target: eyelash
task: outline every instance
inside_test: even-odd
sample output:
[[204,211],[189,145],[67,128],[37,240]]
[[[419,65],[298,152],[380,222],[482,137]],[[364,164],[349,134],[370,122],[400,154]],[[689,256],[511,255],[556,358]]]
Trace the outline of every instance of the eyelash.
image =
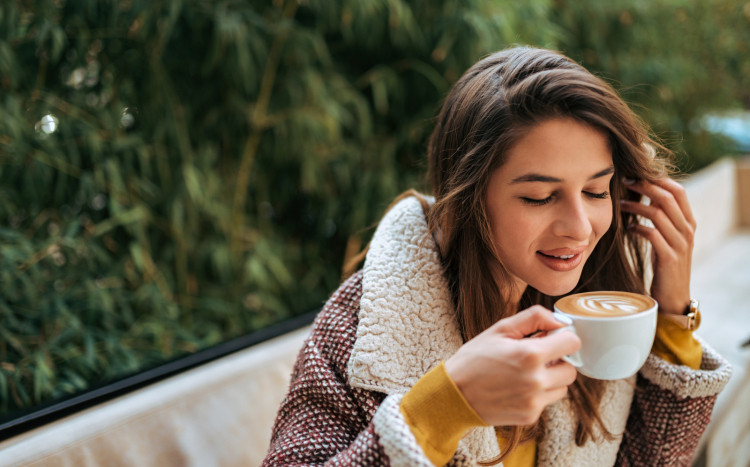
[[[552,199],[555,193],[543,199],[538,199],[523,197],[520,199],[526,204],[536,206],[540,206],[548,204]],[[609,191],[598,193],[584,192],[587,196],[593,199],[609,199]]]

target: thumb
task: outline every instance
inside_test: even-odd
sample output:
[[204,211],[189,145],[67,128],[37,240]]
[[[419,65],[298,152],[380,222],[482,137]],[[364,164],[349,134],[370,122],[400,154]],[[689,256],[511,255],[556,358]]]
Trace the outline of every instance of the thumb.
[[517,313],[510,317],[500,320],[489,329],[508,338],[521,339],[539,331],[550,331],[567,325],[557,320],[554,313],[540,305],[535,305],[527,309]]

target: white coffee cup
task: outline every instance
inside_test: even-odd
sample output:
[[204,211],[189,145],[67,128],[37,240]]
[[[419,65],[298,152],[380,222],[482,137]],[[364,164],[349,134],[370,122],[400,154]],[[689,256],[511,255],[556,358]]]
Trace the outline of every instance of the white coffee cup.
[[555,302],[555,315],[558,320],[569,325],[556,331],[574,331],[581,340],[581,349],[575,354],[563,358],[577,368],[579,372],[592,378],[604,380],[612,380],[626,378],[635,374],[645,362],[652,348],[656,328],[658,304],[653,298],[639,294],[615,291],[598,291],[570,295]]

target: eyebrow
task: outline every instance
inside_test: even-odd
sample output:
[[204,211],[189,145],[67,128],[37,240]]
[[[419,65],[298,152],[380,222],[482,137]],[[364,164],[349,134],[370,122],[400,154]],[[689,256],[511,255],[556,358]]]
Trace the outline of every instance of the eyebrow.
[[[529,182],[537,182],[558,183],[563,181],[562,179],[545,175],[534,173],[529,173],[513,179],[509,184],[513,184]],[[614,172],[614,166],[610,166],[605,169],[592,175],[588,180],[592,180],[615,173]]]

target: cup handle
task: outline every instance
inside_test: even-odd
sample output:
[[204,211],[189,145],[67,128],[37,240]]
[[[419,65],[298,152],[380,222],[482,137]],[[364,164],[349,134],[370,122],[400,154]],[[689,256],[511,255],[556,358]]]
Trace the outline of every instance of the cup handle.
[[[583,364],[579,352],[569,355],[563,356],[562,359],[563,360],[577,368],[581,367]],[[549,335],[558,333],[559,332],[571,332],[577,335],[575,328],[569,324],[569,325],[559,328],[549,332]]]

